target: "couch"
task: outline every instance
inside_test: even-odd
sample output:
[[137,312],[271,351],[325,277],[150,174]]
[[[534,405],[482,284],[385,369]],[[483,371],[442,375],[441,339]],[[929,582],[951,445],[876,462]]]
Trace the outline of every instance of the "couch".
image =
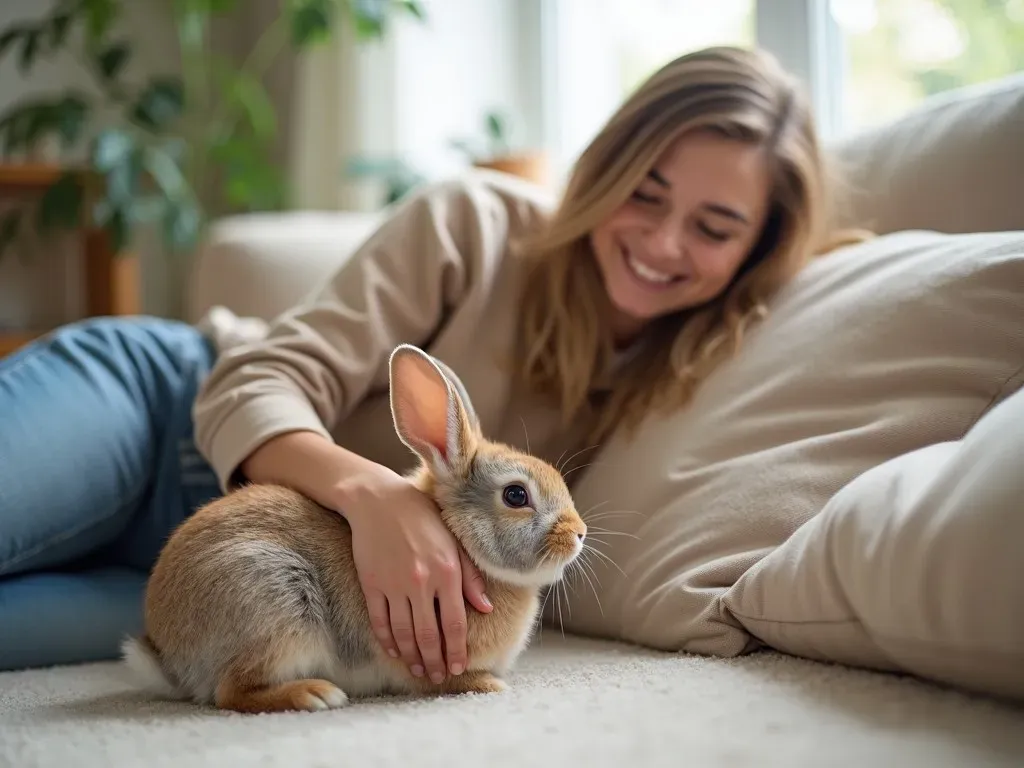
[[[768,318],[684,416],[649,425],[629,444],[613,443],[574,487],[581,509],[595,502],[640,513],[603,521],[626,535],[607,543],[608,560],[592,563],[602,598],[583,583],[567,591],[558,611],[549,600],[544,626],[513,673],[506,695],[443,700],[375,702],[330,713],[249,718],[147,699],[111,663],[0,675],[0,763],[14,765],[211,765],[224,761],[275,766],[338,764],[451,766],[559,764],[576,759],[591,765],[866,765],[979,766],[1024,764],[1024,709],[1000,694],[1021,691],[1021,602],[1011,602],[1023,574],[1006,554],[1023,541],[1019,502],[998,501],[995,517],[941,541],[942,562],[921,560],[917,545],[936,535],[927,518],[894,548],[880,534],[895,517],[920,515],[920,485],[970,447],[968,437],[984,430],[1021,434],[1021,426],[1001,409],[1021,389],[1024,351],[1024,75],[936,98],[903,118],[832,146],[851,183],[847,220],[882,235],[819,260],[777,299]],[[218,223],[198,255],[189,294],[190,320],[225,311],[265,322],[306,295],[371,233],[382,213],[299,212],[230,218]],[[935,621],[959,653],[934,652],[912,630]],[[965,615],[949,616],[940,597],[969,588],[976,589],[951,604]],[[964,512],[955,488],[934,502]],[[998,551],[1004,571],[994,572],[984,554]]]
[[[742,354],[714,374],[685,413],[648,423],[634,439],[611,441],[575,479],[573,489],[579,506],[632,511],[609,522],[621,536],[592,566],[602,590],[583,585],[569,602],[573,616],[546,616],[576,633],[635,642],[658,649],[734,656],[765,645],[812,658],[894,671],[908,671],[971,688],[1024,695],[1024,614],[998,621],[1000,603],[991,602],[990,617],[965,597],[961,608],[907,605],[920,593],[950,588],[925,557],[926,532],[888,552],[872,538],[894,520],[941,514],[933,502],[885,501],[890,495],[937,493],[939,479],[921,467],[959,468],[979,426],[994,431],[1021,408],[1008,400],[1024,384],[1024,205],[1024,74],[937,97],[900,119],[840,142],[830,148],[845,181],[841,209],[844,224],[872,229],[878,237],[815,261],[775,299],[767,320],[746,340]],[[383,214],[300,212],[222,221],[199,258],[191,310],[196,320],[215,307],[266,320],[298,300],[360,244]],[[975,524],[974,545],[946,543],[938,533],[931,550],[954,560],[944,569],[955,575],[994,551],[984,538],[1012,523],[998,517]],[[983,578],[958,577],[961,592],[998,590]],[[955,660],[920,638],[965,649]],[[972,640],[968,627],[987,628],[989,641]],[[879,567],[873,572],[857,571],[867,562]]]

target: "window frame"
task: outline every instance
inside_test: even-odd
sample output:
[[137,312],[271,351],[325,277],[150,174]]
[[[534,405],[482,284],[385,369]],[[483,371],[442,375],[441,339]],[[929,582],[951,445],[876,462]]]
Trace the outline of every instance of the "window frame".
[[[819,132],[825,142],[837,138],[842,132],[842,91],[845,79],[845,59],[842,34],[831,13],[829,0],[752,0],[755,14],[755,37],[757,45],[774,54],[784,67],[804,82]],[[566,0],[519,0],[520,39],[527,42],[520,51],[523,61],[533,59],[535,63],[522,73],[524,91],[539,94],[525,120],[542,145],[549,148],[554,172],[559,178],[565,171],[566,138],[559,114],[560,96],[568,88],[558,32],[566,22]]]

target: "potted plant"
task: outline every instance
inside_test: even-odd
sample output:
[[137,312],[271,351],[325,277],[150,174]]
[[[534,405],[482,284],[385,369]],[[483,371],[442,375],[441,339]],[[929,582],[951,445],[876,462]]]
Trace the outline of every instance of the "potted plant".
[[465,154],[474,167],[494,170],[518,176],[540,184],[546,184],[548,180],[547,156],[541,151],[514,150],[510,121],[502,112],[492,110],[484,115],[483,139],[453,139],[450,143],[453,148]]
[[350,159],[344,167],[343,177],[354,179],[377,179],[383,187],[383,206],[389,206],[399,201],[419,185],[427,181],[427,176],[403,158],[396,157],[360,156]]
[[[41,144],[56,137],[61,152],[86,147],[85,167],[67,167],[45,191],[28,226],[43,230],[85,225],[105,230],[115,251],[123,248],[139,225],[161,224],[164,244],[174,250],[194,246],[207,219],[208,210],[244,212],[282,207],[287,193],[281,171],[268,159],[276,131],[274,109],[261,81],[275,60],[289,45],[299,50],[326,41],[339,23],[352,23],[359,42],[383,37],[392,14],[403,13],[424,20],[424,10],[416,0],[288,0],[239,66],[209,50],[209,29],[215,18],[239,9],[245,0],[170,0],[180,48],[181,73],[157,74],[137,84],[125,78],[125,67],[145,41],[129,39],[116,31],[116,22],[129,0],[57,0],[52,10],[33,21],[20,21],[0,31],[0,57],[16,57],[20,73],[27,74],[38,61],[62,50],[71,50],[100,86],[98,98],[75,89],[26,97],[0,113],[0,151],[5,159],[30,155]],[[0,250],[26,225],[24,211],[11,211],[0,218]],[[117,117],[104,119],[99,114],[112,110]]]

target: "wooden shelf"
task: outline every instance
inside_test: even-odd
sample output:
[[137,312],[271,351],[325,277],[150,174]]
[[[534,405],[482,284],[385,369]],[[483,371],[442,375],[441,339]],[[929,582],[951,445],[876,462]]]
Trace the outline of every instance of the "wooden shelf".
[[[83,284],[86,316],[134,315],[140,312],[140,279],[138,258],[134,255],[114,253],[105,231],[83,226],[80,231],[83,265]],[[87,179],[95,179],[95,174],[84,168],[47,163],[20,163],[0,164],[0,192],[39,194],[68,171],[80,173]],[[0,358],[8,355],[48,331],[30,330],[0,331]]]
[[7,191],[14,189],[21,190],[41,190],[48,187],[60,178],[65,171],[74,169],[67,169],[57,165],[42,163],[20,163],[16,164],[0,164],[0,189]]

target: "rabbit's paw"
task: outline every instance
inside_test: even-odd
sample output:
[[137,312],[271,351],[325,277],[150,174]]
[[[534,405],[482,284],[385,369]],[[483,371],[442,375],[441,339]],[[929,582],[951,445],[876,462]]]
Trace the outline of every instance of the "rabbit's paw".
[[478,672],[472,671],[459,676],[451,677],[446,681],[447,693],[453,694],[476,693],[500,693],[508,690],[509,685],[489,672]]
[[348,696],[339,688],[326,680],[312,679],[302,679],[265,688],[245,690],[223,686],[218,693],[216,704],[221,708],[252,714],[273,712],[302,711],[314,712],[343,707],[349,702]]

